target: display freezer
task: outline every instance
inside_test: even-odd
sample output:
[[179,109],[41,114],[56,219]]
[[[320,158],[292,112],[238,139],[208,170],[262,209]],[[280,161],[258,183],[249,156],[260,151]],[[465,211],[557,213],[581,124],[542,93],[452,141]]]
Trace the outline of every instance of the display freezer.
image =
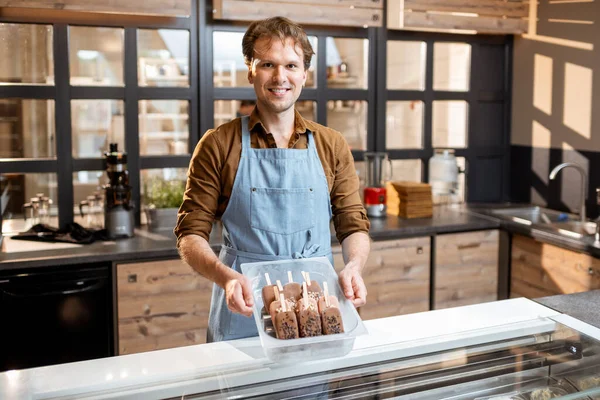
[[20,371],[10,371],[0,375],[0,399],[219,399],[223,398],[282,399],[478,399],[600,399],[600,329],[525,299],[513,299],[501,301],[375,320],[365,321],[369,334],[357,337],[352,351],[344,357],[279,365],[265,358],[258,338],[193,346]]

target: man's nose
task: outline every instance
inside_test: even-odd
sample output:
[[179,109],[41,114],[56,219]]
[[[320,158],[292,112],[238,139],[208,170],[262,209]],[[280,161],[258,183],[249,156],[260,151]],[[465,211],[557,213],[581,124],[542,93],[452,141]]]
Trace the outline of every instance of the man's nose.
[[286,72],[284,67],[283,66],[279,66],[274,69],[273,77],[272,78],[273,82],[280,83],[281,83],[285,82],[286,78]]

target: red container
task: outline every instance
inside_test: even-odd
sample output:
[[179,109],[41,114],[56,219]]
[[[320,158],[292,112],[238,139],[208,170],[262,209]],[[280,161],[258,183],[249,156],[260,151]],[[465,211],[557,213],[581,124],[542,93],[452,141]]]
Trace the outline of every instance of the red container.
[[386,187],[365,187],[364,190],[364,202],[366,206],[373,205],[386,204]]

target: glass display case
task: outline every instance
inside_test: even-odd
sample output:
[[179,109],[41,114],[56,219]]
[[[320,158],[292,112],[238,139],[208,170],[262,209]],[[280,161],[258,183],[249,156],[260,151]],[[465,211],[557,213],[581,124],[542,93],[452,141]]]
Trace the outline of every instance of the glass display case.
[[527,400],[550,399],[600,399],[600,329],[525,299],[520,298],[456,308],[364,321],[369,334],[357,337],[352,351],[344,357],[280,364],[266,359],[258,338],[253,338],[185,347],[20,371],[10,371],[0,374],[0,396],[4,399],[201,399],[366,399],[483,400],[502,399]]

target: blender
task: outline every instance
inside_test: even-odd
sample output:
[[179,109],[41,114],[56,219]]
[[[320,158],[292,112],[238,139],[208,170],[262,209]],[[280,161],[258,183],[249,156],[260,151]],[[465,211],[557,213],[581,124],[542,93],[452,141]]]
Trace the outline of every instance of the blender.
[[[364,155],[366,169],[364,195],[364,202],[368,217],[385,217],[387,209],[386,204],[387,198],[385,181],[392,179],[392,165],[386,152],[367,152]],[[389,164],[389,176],[385,179],[383,172],[386,162]]]
[[109,143],[109,151],[104,153],[105,168],[110,181],[103,188],[105,192],[105,202],[104,206],[105,216],[105,227],[108,238],[112,239],[133,237],[134,233],[134,208],[131,197],[131,188],[127,168],[127,154],[123,152],[118,152],[118,143]]

